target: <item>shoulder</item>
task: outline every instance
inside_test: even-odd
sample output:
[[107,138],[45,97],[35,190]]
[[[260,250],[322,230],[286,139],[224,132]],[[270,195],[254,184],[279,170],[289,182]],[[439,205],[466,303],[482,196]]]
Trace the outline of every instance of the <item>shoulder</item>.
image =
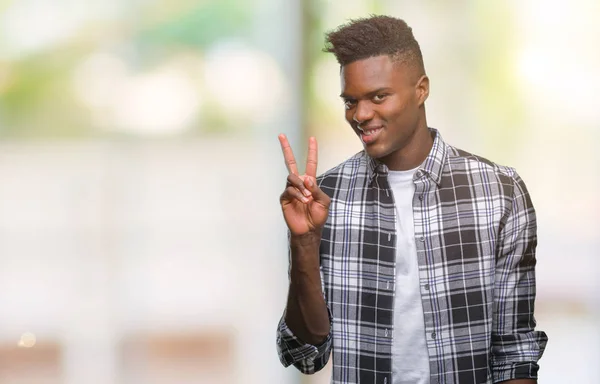
[[328,179],[332,179],[344,177],[352,177],[356,175],[361,172],[366,172],[367,166],[367,156],[364,151],[362,151],[357,153],[343,162],[325,172],[316,178],[320,182]]
[[514,167],[499,164],[486,158],[449,145],[447,145],[447,167],[444,173],[444,177],[449,183],[443,182],[448,187],[455,187],[459,185],[470,185],[473,190],[479,194],[495,197],[503,197],[509,201],[518,198],[524,198],[528,202],[527,205],[531,205],[530,196],[524,181]]
[[469,191],[470,195],[492,203],[501,205],[506,209],[505,214],[516,210],[520,212],[533,212],[533,204],[525,183],[515,168],[498,164],[485,158],[451,146],[447,146],[448,150],[447,165],[442,182],[445,190],[452,191],[453,194],[457,194],[461,191]]
[[331,196],[333,190],[344,188],[361,180],[367,178],[368,170],[368,158],[365,152],[361,151],[317,177],[317,183],[322,190]]
[[515,168],[499,164],[486,158],[466,151],[452,146],[448,145],[448,166],[451,173],[456,174],[462,174],[469,175],[477,180],[492,182],[498,182],[509,185],[514,185],[515,183],[522,182]]

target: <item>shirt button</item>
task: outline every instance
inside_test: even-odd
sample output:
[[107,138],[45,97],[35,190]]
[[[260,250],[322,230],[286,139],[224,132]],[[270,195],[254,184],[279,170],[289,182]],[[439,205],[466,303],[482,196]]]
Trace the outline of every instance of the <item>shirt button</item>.
[[436,334],[434,331],[432,334],[431,332],[431,337],[434,339],[436,339]]
[[422,176],[422,172],[420,170],[416,172],[417,179],[418,178],[420,178]]
[[424,287],[425,290],[429,290],[430,288],[429,284],[425,284]]
[[388,334],[388,329],[385,329],[385,335],[387,338]]
[[425,240],[425,239],[422,235],[419,239],[420,242],[424,242]]
[[423,201],[423,195],[419,195],[419,200],[422,201]]
[[383,383],[386,384],[387,384],[387,377],[385,377]]

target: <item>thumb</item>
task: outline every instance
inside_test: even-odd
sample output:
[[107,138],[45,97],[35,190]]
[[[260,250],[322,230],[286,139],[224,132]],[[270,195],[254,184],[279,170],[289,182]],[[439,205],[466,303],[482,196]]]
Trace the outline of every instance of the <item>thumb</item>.
[[309,176],[304,179],[304,184],[311,193],[314,200],[319,203],[327,207],[329,206],[330,200],[329,196],[322,191],[317,184],[315,179]]

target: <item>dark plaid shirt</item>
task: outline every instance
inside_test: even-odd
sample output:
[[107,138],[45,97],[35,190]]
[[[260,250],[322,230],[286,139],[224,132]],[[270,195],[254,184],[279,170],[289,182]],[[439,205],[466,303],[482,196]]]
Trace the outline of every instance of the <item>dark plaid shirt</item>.
[[[547,341],[546,333],[534,330],[536,221],[534,209],[524,183],[514,170],[447,145],[436,130],[431,129],[435,139],[430,153],[414,176],[415,190],[413,202],[414,227],[419,269],[419,278],[432,383],[489,383],[518,378],[537,378],[538,363]],[[332,199],[329,216],[323,232],[320,248],[322,282],[331,320],[331,330],[326,342],[317,346],[302,343],[290,330],[282,317],[277,334],[277,345],[280,359],[285,366],[293,364],[304,373],[315,373],[326,364],[332,351],[333,365],[332,383],[364,383],[391,384],[396,252],[395,209],[392,192],[388,183],[386,166],[361,152],[318,178],[318,184]]]

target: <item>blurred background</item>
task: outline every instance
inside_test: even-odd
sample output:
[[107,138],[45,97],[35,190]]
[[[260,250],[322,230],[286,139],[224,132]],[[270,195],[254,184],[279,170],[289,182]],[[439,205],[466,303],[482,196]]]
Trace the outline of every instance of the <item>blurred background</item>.
[[275,349],[275,329],[285,304],[287,288],[286,232],[278,201],[287,176],[276,135],[287,133],[301,162],[309,135],[316,135],[320,146],[320,173],[362,149],[359,141],[344,123],[337,65],[333,56],[322,52],[324,32],[350,19],[374,13],[402,17],[412,26],[423,52],[432,90],[427,105],[429,125],[439,129],[446,142],[517,169],[526,182],[537,210],[539,222],[537,320],[551,338],[541,363],[541,383],[597,383],[600,348],[599,252],[600,136],[600,2],[593,0],[554,2],[540,0],[489,2],[484,1],[312,0],[86,0],[0,0],[0,384],[328,383],[329,368],[309,378],[280,365]]

